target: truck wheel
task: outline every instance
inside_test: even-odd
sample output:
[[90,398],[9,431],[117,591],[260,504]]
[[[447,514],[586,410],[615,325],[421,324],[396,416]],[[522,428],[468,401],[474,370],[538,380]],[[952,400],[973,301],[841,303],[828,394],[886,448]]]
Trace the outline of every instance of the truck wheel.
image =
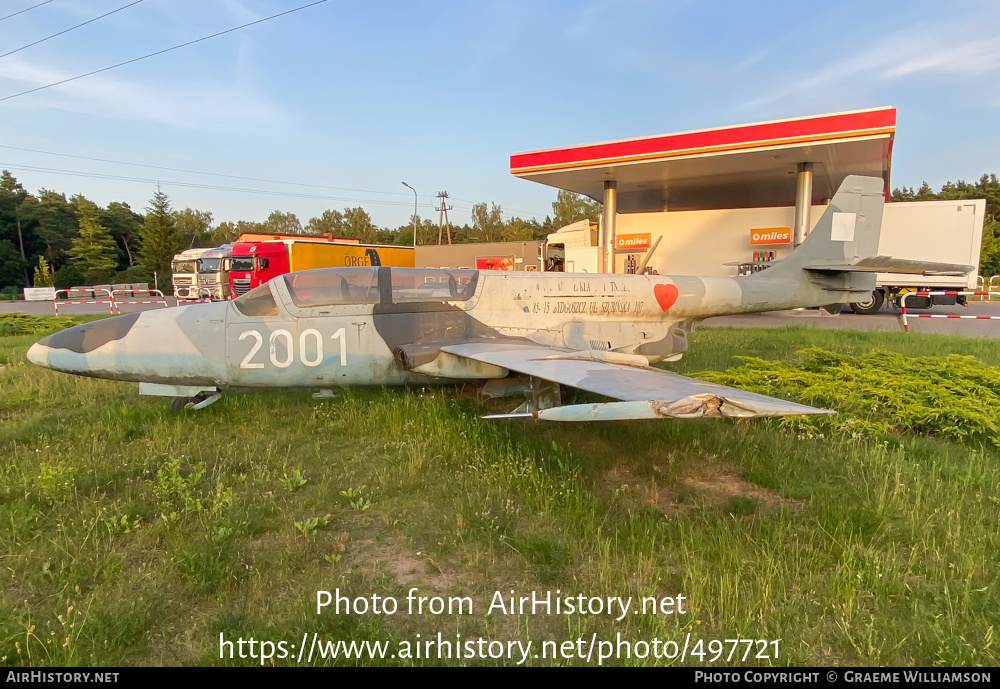
[[879,288],[872,292],[870,299],[858,302],[854,302],[850,304],[851,308],[855,314],[868,315],[877,313],[882,307],[885,298],[884,294]]

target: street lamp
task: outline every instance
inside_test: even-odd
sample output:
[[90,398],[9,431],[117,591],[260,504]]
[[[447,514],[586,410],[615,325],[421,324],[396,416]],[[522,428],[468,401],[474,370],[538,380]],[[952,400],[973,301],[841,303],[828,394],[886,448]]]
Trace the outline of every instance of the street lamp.
[[413,191],[414,195],[414,203],[413,226],[413,248],[415,249],[417,242],[417,201],[418,199],[416,190],[414,188],[404,181],[403,180],[402,184]]

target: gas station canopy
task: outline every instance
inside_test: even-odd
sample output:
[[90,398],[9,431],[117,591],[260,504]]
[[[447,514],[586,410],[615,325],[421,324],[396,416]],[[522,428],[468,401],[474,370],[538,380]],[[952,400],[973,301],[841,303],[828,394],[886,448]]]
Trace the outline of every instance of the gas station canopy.
[[598,201],[604,200],[606,181],[617,187],[617,212],[633,212],[789,206],[796,201],[797,173],[805,163],[812,172],[812,204],[820,204],[831,198],[845,177],[852,174],[882,177],[888,194],[892,145],[895,131],[896,109],[888,107],[845,112],[518,153],[510,157],[510,170],[515,176],[584,195]]

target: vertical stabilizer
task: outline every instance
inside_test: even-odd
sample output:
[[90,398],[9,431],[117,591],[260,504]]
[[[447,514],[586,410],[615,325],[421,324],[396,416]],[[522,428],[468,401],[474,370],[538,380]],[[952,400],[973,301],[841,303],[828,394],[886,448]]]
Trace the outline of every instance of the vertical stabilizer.
[[786,258],[758,274],[762,277],[773,278],[793,277],[795,273],[812,268],[823,270],[822,266],[834,266],[845,267],[877,255],[884,201],[883,190],[884,182],[879,178],[852,175],[846,177],[829,205],[803,243]]

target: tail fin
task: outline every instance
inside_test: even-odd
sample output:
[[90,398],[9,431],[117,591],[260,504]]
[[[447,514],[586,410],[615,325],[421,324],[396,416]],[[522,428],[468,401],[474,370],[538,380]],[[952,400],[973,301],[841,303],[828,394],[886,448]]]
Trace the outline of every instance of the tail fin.
[[903,259],[878,255],[884,200],[882,179],[859,176],[847,176],[829,205],[805,241],[788,257],[760,274],[773,278],[790,278],[800,271],[808,271],[815,280],[823,278],[829,290],[870,291],[875,287],[874,273],[902,273],[932,275],[968,275],[975,266]]
[[882,179],[860,176],[847,176],[807,239],[787,257],[751,276],[734,278],[741,283],[744,295],[741,313],[854,302],[871,295],[876,286],[876,272],[897,272],[931,274],[968,274],[974,267],[899,259],[878,255],[884,200]]
[[[794,278],[801,270],[838,271],[852,271],[852,266],[863,260],[877,255],[884,201],[882,180],[878,178],[851,175],[846,177],[827,208],[804,242],[786,258],[758,275],[770,278]],[[835,289],[856,289],[844,285]],[[864,289],[864,285],[858,285],[857,289]],[[867,284],[872,279],[861,281]]]

